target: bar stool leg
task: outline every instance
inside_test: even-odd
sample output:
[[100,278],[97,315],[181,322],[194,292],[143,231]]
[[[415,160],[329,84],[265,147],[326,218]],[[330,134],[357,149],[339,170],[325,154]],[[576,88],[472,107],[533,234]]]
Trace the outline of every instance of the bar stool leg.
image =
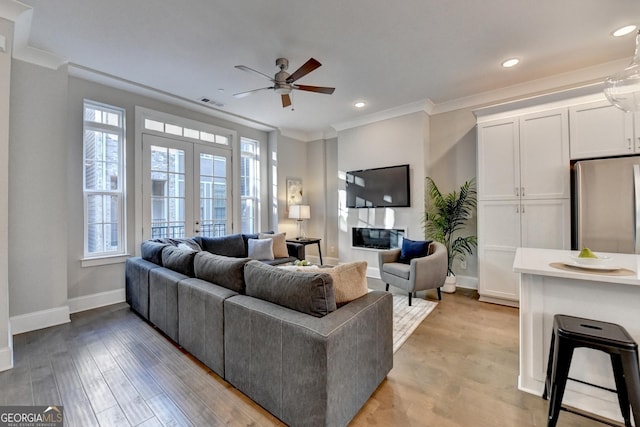
[[562,338],[557,336],[555,340],[555,346],[553,355],[554,359],[551,380],[551,390],[549,411],[547,427],[555,427],[557,423],[562,403],[573,353],[575,347]]
[[635,423],[636,426],[640,426],[640,373],[638,355],[637,351],[621,351],[620,355],[621,357],[621,361],[624,371],[624,376],[628,393],[629,402],[631,406]]
[[622,359],[620,354],[610,354],[611,361],[613,370],[619,404],[624,421],[626,427],[631,427],[630,414],[630,410],[628,393],[623,367]]
[[549,395],[550,389],[552,371],[553,361],[554,350],[555,338],[555,333],[556,332],[552,331],[549,353],[546,376],[545,380],[544,391],[542,397],[545,400],[547,400]]

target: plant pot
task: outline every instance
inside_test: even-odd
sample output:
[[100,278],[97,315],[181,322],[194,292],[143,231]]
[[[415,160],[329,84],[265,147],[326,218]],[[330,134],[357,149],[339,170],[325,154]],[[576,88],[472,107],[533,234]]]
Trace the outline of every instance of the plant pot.
[[442,287],[442,291],[446,293],[454,293],[456,290],[456,276],[447,276],[444,284]]

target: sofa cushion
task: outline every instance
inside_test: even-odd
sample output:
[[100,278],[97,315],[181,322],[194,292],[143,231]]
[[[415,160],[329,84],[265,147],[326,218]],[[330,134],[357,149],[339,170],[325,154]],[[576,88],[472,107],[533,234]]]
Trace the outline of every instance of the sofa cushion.
[[274,260],[273,245],[273,239],[248,239],[248,257],[254,260]]
[[227,236],[215,237],[200,237],[193,239],[199,243],[203,250],[207,251],[214,254],[235,257],[246,257],[246,253],[244,241],[241,234],[232,234]]
[[157,242],[148,240],[150,241],[143,241],[141,245],[141,257],[145,260],[153,263],[157,265],[162,266],[162,253],[164,248],[170,246],[169,244],[165,243]]
[[284,233],[273,234],[267,233],[259,233],[259,239],[273,239],[273,254],[274,258],[285,258],[289,257],[289,254],[286,241],[286,234]]
[[167,246],[162,252],[162,258],[163,266],[177,272],[189,277],[194,277],[194,260],[195,256],[198,252],[190,250],[183,250],[173,246]]
[[329,274],[318,271],[312,272],[304,272],[290,271],[276,267],[267,265],[258,261],[252,260],[245,265],[245,272],[246,294],[250,296],[264,300],[301,312],[317,317],[322,317],[331,312],[336,310],[336,303],[334,294],[332,278]]
[[431,240],[423,241],[416,241],[404,238],[402,242],[401,254],[400,255],[399,262],[409,264],[412,258],[417,258],[427,256],[429,253],[429,247],[432,241]]
[[341,264],[332,268],[321,270],[328,272],[331,276],[333,280],[333,287],[337,306],[339,307],[360,297],[368,293],[368,287],[366,275],[367,265],[367,261],[358,261],[354,262]]
[[195,255],[194,264],[195,277],[234,291],[240,293],[245,293],[244,270],[244,265],[250,260],[247,258],[240,258],[228,257],[212,254],[208,252],[200,252]]

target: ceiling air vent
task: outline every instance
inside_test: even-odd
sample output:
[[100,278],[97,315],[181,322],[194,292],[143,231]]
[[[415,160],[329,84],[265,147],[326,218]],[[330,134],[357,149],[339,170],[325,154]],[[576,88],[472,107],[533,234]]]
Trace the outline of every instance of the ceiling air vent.
[[224,107],[224,104],[209,97],[204,96],[198,99],[202,102],[218,108],[220,108]]

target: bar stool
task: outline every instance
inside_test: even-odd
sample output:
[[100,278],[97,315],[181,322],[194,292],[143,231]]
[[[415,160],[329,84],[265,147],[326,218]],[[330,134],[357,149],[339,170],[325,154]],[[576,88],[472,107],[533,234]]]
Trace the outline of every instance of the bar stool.
[[638,345],[623,327],[616,324],[557,314],[554,320],[543,399],[547,399],[550,390],[550,403],[547,427],[554,427],[557,423],[564,393],[569,371],[574,349],[584,347],[602,351],[610,355],[617,391],[595,385],[595,386],[616,393],[624,420],[626,426],[631,426],[630,411],[631,406],[636,426],[640,426],[640,380],[638,350]]

